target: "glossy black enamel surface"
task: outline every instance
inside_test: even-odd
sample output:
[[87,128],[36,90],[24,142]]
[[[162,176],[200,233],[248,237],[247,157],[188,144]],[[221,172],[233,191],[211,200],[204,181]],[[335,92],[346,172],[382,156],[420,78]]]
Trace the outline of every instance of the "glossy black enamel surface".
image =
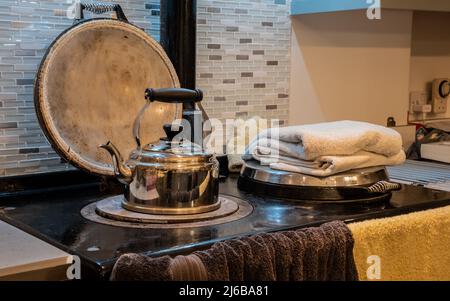
[[439,192],[417,187],[405,187],[400,191],[394,193],[390,203],[378,204],[361,204],[352,206],[329,204],[318,204],[313,201],[286,201],[254,196],[242,192],[237,189],[237,176],[233,176],[221,183],[221,193],[231,195],[249,201],[254,207],[253,213],[243,219],[230,223],[200,228],[184,229],[142,229],[122,228],[99,224],[85,220],[79,213],[85,205],[106,197],[92,188],[81,188],[56,193],[0,199],[0,218],[73,254],[81,256],[84,264],[90,271],[90,276],[101,277],[108,274],[116,258],[122,254],[131,252],[144,253],[155,255],[184,253],[203,247],[207,247],[215,241],[265,231],[276,231],[313,225],[334,220],[350,221],[389,216],[446,205],[450,203],[450,193]]

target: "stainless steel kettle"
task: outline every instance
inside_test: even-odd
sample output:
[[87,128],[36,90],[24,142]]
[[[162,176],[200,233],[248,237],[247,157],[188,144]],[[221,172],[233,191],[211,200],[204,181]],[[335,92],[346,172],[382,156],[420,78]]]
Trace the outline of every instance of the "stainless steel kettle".
[[204,152],[202,146],[195,144],[189,140],[181,138],[183,129],[180,125],[175,131],[173,125],[163,125],[167,136],[158,143],[141,146],[139,130],[141,118],[151,102],[160,101],[172,103],[200,102],[204,96],[200,90],[175,89],[162,89],[156,90],[148,89],[146,93],[147,103],[136,118],[134,129],[135,138],[138,146],[136,150],[132,152],[129,159],[125,162],[116,147],[110,142],[100,146],[109,152],[112,157],[115,174],[119,181],[127,185],[123,207],[129,210],[142,213],[175,215],[204,213],[218,209],[220,205],[218,194],[219,187],[218,183],[219,173],[218,163],[214,155]]

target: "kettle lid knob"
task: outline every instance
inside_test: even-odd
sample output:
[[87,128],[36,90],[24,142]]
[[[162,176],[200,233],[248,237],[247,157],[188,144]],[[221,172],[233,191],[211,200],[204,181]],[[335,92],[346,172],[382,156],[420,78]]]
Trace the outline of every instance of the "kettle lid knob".
[[[174,125],[170,124],[165,124],[163,127],[164,130],[167,138],[161,140],[165,140],[170,142],[174,140],[173,139],[183,131],[183,126],[179,125],[178,127]],[[177,129],[176,130],[173,128],[177,127]]]

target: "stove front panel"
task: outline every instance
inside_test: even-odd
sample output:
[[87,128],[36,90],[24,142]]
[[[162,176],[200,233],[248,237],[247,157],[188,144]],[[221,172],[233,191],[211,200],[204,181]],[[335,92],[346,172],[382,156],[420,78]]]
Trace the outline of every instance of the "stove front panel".
[[418,187],[405,187],[400,191],[394,193],[390,204],[361,205],[353,206],[319,204],[287,201],[255,196],[237,190],[237,176],[232,176],[221,184],[221,193],[246,200],[253,206],[253,213],[241,219],[222,224],[199,227],[191,227],[168,229],[147,229],[119,227],[92,222],[82,217],[80,211],[87,205],[105,198],[105,196],[92,192],[68,191],[64,193],[1,200],[0,218],[42,239],[55,245],[72,254],[78,255],[103,272],[111,268],[114,260],[124,253],[142,253],[158,255],[186,252],[211,245],[215,241],[263,232],[278,231],[315,225],[334,220],[353,221],[395,215],[442,206],[450,204],[450,193],[434,191]]

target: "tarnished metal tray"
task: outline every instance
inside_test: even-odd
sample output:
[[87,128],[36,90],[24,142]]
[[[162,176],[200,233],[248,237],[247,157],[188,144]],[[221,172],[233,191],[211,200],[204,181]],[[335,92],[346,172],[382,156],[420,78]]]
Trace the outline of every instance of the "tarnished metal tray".
[[[46,136],[53,147],[62,157],[75,166],[94,174],[108,176],[114,175],[111,159],[107,153],[98,149],[99,145],[112,140],[125,157],[136,147],[132,133],[133,120],[145,102],[144,94],[147,87],[162,88],[179,87],[179,80],[169,59],[160,45],[141,29],[128,23],[123,13],[118,15],[119,19],[100,19],[82,20],[65,31],[52,43],[43,59],[37,75],[35,86],[35,105],[39,121]],[[145,143],[155,141],[164,135],[161,125],[172,121],[176,113],[176,105],[159,103],[154,104],[143,119],[141,134]]]

